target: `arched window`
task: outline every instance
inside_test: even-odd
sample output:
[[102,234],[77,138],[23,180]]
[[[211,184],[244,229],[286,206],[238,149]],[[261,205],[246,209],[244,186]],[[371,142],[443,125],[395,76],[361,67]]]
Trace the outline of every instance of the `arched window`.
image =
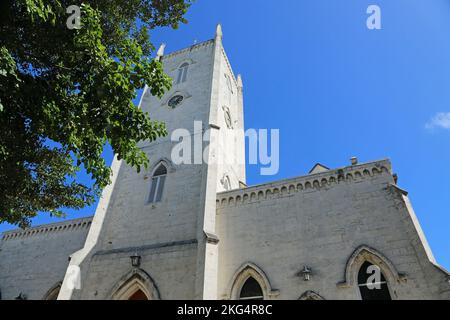
[[360,292],[362,300],[391,300],[391,298],[387,282],[384,276],[379,267],[367,261],[365,261],[361,266],[358,273],[358,285]]
[[187,77],[188,69],[189,65],[186,61],[186,63],[184,63],[179,67],[178,72],[177,80],[176,84],[179,84],[186,81]]
[[264,295],[262,289],[260,285],[253,277],[249,277],[245,282],[241,289],[239,297],[240,300],[264,300]]
[[240,267],[235,273],[230,283],[229,292],[229,299],[237,300],[241,299],[252,300],[250,299],[261,300],[269,300],[279,295],[279,291],[272,289],[270,282],[268,278],[263,271],[263,270],[253,263],[247,262]]
[[162,164],[160,164],[155,170],[153,174],[151,182],[151,186],[149,198],[149,203],[155,203],[161,201],[165,180],[167,173],[167,168]]

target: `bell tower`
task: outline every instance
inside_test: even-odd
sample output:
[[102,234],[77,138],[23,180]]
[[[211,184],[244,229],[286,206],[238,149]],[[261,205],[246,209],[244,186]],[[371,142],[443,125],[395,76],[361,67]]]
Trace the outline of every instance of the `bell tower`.
[[[245,156],[242,87],[241,76],[235,77],[222,45],[222,27],[218,25],[213,39],[165,55],[165,44],[158,49],[157,57],[163,64],[165,72],[173,79],[173,88],[160,99],[152,96],[149,89],[145,87],[139,106],[153,119],[166,123],[168,136],[152,142],[144,141],[139,146],[148,156],[152,165],[147,171],[139,173],[121,161],[113,159],[113,183],[105,189],[99,202],[84,248],[73,255],[58,299],[106,299],[117,297],[117,290],[131,281],[136,281],[136,274],[148,275],[148,279],[140,280],[141,286],[151,281],[151,288],[137,288],[142,292],[158,292],[147,298],[178,299],[217,299],[217,283],[218,249],[220,242],[216,235],[216,194],[221,191],[238,188],[245,180]],[[80,288],[72,288],[71,282],[75,271],[79,270]],[[130,257],[139,257],[139,265],[131,262]]]

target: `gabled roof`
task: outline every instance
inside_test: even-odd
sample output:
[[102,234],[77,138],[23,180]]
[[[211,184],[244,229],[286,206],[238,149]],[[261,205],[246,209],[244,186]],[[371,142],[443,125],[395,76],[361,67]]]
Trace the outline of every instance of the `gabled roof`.
[[318,163],[316,164],[315,164],[313,168],[309,171],[309,174],[321,173],[322,172],[328,171],[331,169],[319,163]]

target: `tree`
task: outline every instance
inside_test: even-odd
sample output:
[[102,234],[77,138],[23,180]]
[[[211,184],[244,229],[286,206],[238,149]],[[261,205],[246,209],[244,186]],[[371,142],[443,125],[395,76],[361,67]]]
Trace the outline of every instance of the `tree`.
[[[149,31],[158,27],[168,26],[176,29],[180,23],[186,23],[184,16],[192,0],[91,0],[86,2],[70,0],[3,0],[0,11],[0,221],[26,227],[38,212],[47,212],[52,215],[64,216],[63,208],[80,208],[93,203],[104,187],[110,183],[111,170],[106,165],[102,155],[105,144],[110,144],[115,154],[139,171],[142,166],[147,167],[149,162],[144,152],[138,148],[137,143],[143,140],[153,140],[167,134],[164,124],[153,120],[133,104],[136,92],[147,84],[152,94],[161,97],[171,86],[171,79],[164,73],[160,61],[150,58],[155,49],[149,38]],[[66,21],[73,18],[65,9],[74,4],[80,7],[81,26],[76,29],[69,29]],[[82,165],[93,178],[93,187],[77,182],[76,175]]]

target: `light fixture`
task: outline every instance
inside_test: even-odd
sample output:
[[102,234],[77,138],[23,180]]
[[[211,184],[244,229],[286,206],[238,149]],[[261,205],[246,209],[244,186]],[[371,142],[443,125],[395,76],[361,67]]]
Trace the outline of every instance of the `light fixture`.
[[305,281],[309,281],[311,277],[311,268],[307,266],[304,266],[302,270],[300,271],[300,275],[302,275],[304,280]]
[[141,263],[141,256],[138,255],[136,251],[132,256],[130,256],[132,266],[135,267],[139,267]]

